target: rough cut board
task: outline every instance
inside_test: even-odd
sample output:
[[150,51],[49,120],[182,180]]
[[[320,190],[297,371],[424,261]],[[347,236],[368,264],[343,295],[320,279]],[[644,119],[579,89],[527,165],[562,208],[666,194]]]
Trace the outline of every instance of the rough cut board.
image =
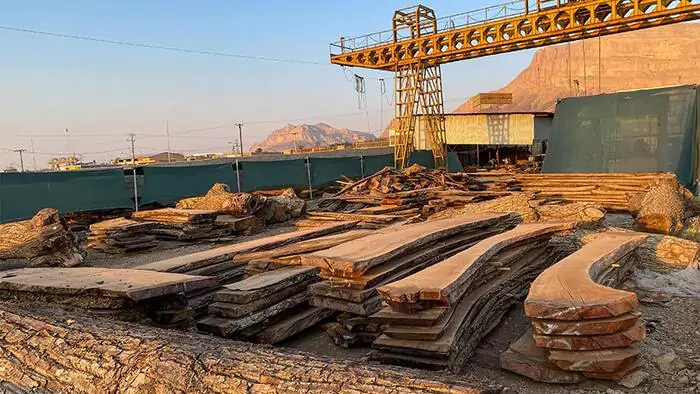
[[271,295],[287,287],[295,285],[299,283],[308,281],[317,276],[318,269],[312,267],[298,266],[289,266],[277,270],[269,271],[256,275],[235,283],[227,285],[219,292],[215,296],[215,301],[242,304],[249,303]]
[[98,268],[26,268],[0,272],[0,290],[75,296],[86,295],[126,298],[137,301],[160,296],[182,292],[191,292],[199,289],[219,286],[215,278],[156,272],[145,272],[138,270]]
[[601,335],[612,334],[629,329],[635,325],[640,321],[641,313],[637,311],[610,318],[579,320],[581,321],[567,321],[557,320],[535,319],[532,320],[533,329],[534,333],[542,335],[567,335],[571,336],[580,335]]
[[306,311],[288,317],[267,328],[254,336],[253,340],[260,343],[275,344],[295,335],[300,332],[315,325],[336,313],[334,310],[314,307],[309,307]]
[[624,347],[630,346],[635,343],[640,342],[646,338],[646,329],[640,322],[638,324],[627,330],[611,334],[587,336],[571,335],[552,336],[548,335],[533,334],[536,345],[543,348],[553,349],[583,351],[594,350],[599,350]]
[[339,222],[331,225],[311,229],[280,234],[212,249],[196,253],[164,260],[136,267],[134,269],[167,272],[185,272],[189,270],[214,264],[228,260],[237,254],[242,253],[247,253],[264,250],[268,250],[273,248],[349,229],[355,226],[358,222]]
[[[248,303],[242,304],[223,302],[214,302],[209,305],[209,313],[213,315],[231,318],[238,318],[256,312],[302,292],[306,292],[308,285],[314,283],[314,279],[307,279],[307,280],[294,284],[288,286],[272,293],[266,296],[257,298]],[[217,296],[214,295],[213,299],[216,300]]]
[[438,301],[451,305],[460,298],[466,291],[463,287],[464,281],[480,269],[482,265],[499,252],[512,245],[528,240],[571,229],[576,225],[572,222],[565,222],[561,223],[535,223],[518,225],[515,229],[487,238],[468,249],[439,263],[408,277],[393,283],[378,288],[379,292],[388,303],[416,303],[422,301]]
[[591,277],[598,277],[599,273],[608,269],[644,242],[648,236],[637,233],[606,233],[606,236],[598,238],[543,272],[533,283],[525,303],[525,313],[529,318],[564,320],[580,320],[613,317],[632,312],[638,309],[638,300],[634,293],[615,289],[595,283]]
[[373,267],[383,263],[390,259],[415,250],[438,240],[469,230],[493,225],[508,218],[509,214],[500,214],[482,213],[463,217],[431,221],[402,227],[400,231],[393,227],[381,230],[372,235],[331,248],[324,251],[302,256],[302,264],[321,268],[330,272],[334,276],[358,276]]

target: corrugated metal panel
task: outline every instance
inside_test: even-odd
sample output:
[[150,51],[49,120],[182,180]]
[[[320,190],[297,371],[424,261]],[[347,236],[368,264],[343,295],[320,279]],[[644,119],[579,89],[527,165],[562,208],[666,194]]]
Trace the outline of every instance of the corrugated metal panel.
[[[468,115],[446,115],[446,125],[447,143],[453,145],[468,145],[472,144],[487,145],[491,144],[510,145],[531,145],[534,139],[535,131],[534,114],[470,114]],[[420,117],[417,122],[414,143],[417,150],[428,150],[432,148],[426,137],[423,121]]]

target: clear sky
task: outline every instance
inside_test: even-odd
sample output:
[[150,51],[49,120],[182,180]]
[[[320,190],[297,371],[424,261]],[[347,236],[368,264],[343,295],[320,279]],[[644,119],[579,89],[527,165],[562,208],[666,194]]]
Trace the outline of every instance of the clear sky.
[[[172,52],[0,30],[0,158],[0,167],[19,164],[18,155],[8,150],[23,148],[31,151],[33,142],[38,167],[44,167],[51,157],[76,151],[85,160],[103,160],[127,154],[127,133],[136,133],[137,154],[166,151],[165,128],[169,122],[172,151],[226,151],[238,133],[230,124],[244,122],[243,132],[246,149],[274,129],[289,123],[315,123],[323,121],[337,127],[376,132],[391,118],[391,107],[387,101],[381,105],[378,77],[391,75],[363,69],[347,71],[373,78],[366,81],[369,121],[358,108],[357,95],[340,67],[328,64],[328,44],[342,36],[353,36],[389,29],[393,11],[412,4],[406,0],[358,0],[351,2],[311,0],[296,1],[186,0],[0,0],[0,26],[226,53],[311,61],[325,64],[295,64]],[[501,87],[518,74],[531,61],[532,51],[527,51],[445,65],[442,70],[447,110],[451,110],[472,94]],[[441,16],[497,4],[498,0],[484,1],[423,1]],[[33,168],[33,156],[25,153],[25,167]],[[391,81],[387,81],[387,100],[391,100]]]

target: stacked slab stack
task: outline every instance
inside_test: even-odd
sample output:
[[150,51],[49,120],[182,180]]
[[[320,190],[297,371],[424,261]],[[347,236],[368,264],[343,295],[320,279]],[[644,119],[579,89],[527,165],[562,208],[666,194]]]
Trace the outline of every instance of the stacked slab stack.
[[511,228],[517,223],[516,217],[509,214],[497,214],[485,213],[457,218],[432,221],[411,225],[390,227],[354,241],[348,242],[326,250],[302,256],[302,264],[320,268],[323,281],[309,286],[311,296],[310,303],[315,306],[345,312],[336,326],[330,326],[328,332],[336,344],[344,346],[367,344],[381,334],[382,327],[370,321],[363,320],[382,309],[382,299],[377,291],[378,287],[404,278],[468,248],[478,241]]
[[468,249],[424,270],[402,280],[383,286],[378,289],[384,300],[389,306],[371,317],[388,325],[388,329],[372,344],[376,351],[372,358],[382,362],[460,372],[481,340],[498,325],[509,308],[525,297],[531,281],[545,269],[557,260],[557,253],[549,241],[554,234],[574,228],[573,222],[522,224],[512,230],[487,238]]
[[290,266],[252,276],[240,282],[226,286],[214,295],[214,302],[209,307],[209,316],[197,322],[197,326],[200,330],[209,332],[222,337],[233,337],[250,341],[265,343],[274,343],[279,342],[319,322],[332,315],[335,311],[308,306],[307,286],[318,280],[318,269],[300,266]]
[[577,382],[589,378],[618,380],[641,366],[640,351],[632,345],[645,339],[646,331],[640,320],[637,297],[634,293],[613,289],[620,285],[636,262],[634,250],[645,241],[647,235],[636,233],[605,233],[547,270],[536,279],[525,302],[525,313],[532,321],[532,331],[501,355],[501,367],[540,381],[559,383]]

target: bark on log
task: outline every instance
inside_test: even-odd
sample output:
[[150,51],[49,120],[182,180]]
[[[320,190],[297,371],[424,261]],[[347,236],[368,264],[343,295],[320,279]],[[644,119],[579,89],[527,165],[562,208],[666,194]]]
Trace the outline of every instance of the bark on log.
[[444,375],[429,377],[419,371],[334,360],[294,351],[215,338],[198,334],[185,333],[96,318],[80,313],[72,313],[35,303],[30,306],[8,302],[0,304],[0,380],[33,391],[104,393],[166,392],[171,393],[298,393],[359,393],[497,393],[503,391],[498,388],[479,388],[463,381],[450,379]]

